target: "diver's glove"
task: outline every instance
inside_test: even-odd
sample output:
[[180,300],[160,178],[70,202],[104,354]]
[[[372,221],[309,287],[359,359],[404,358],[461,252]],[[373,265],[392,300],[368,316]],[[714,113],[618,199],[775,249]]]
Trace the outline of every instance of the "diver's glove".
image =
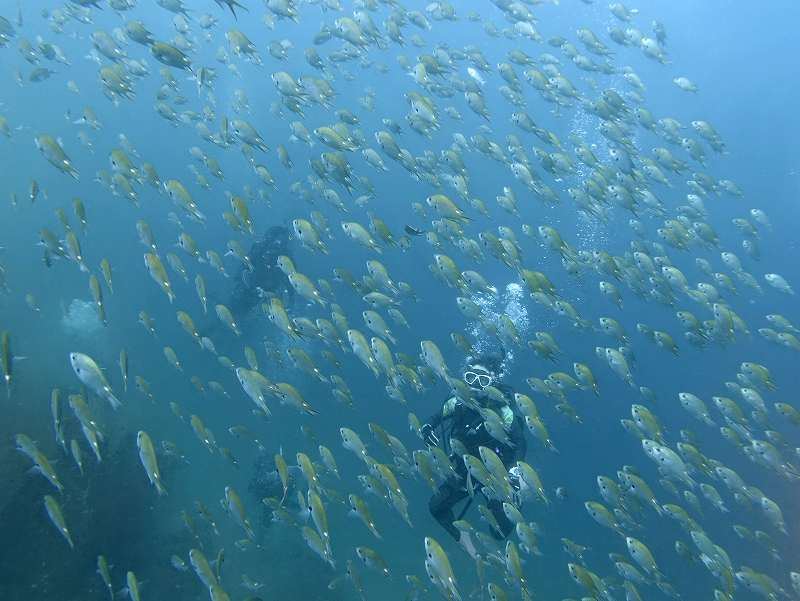
[[522,490],[522,473],[518,465],[514,465],[509,469],[508,476],[512,489],[512,495],[516,506],[521,506],[523,501]]
[[508,473],[509,481],[515,493],[519,493],[521,489],[522,485],[522,474],[520,469],[516,464],[510,468]]
[[436,434],[434,427],[427,423],[421,426],[421,431],[422,437],[425,443],[431,446],[438,446],[440,442],[439,438]]

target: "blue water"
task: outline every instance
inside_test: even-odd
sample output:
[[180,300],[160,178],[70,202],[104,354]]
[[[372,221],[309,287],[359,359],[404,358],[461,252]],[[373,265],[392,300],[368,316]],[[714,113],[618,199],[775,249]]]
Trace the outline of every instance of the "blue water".
[[[5,543],[0,551],[0,599],[102,600],[108,593],[94,569],[98,553],[110,560],[114,591],[124,588],[126,571],[135,571],[143,599],[204,599],[206,589],[190,568],[184,573],[169,565],[173,553],[188,563],[188,550],[200,544],[210,561],[223,548],[222,585],[232,599],[358,599],[343,570],[360,544],[377,550],[392,570],[388,580],[358,563],[367,599],[406,599],[410,589],[404,575],[415,574],[428,588],[422,599],[440,598],[425,575],[423,537],[432,536],[446,547],[464,597],[482,598],[474,563],[427,513],[429,490],[420,478],[401,477],[413,529],[391,508],[363,491],[357,478],[367,467],[340,444],[339,427],[355,429],[378,461],[391,464],[391,455],[369,434],[368,423],[377,422],[412,450],[425,446],[406,426],[409,410],[424,421],[450,394],[442,381],[428,382],[422,395],[405,386],[406,407],[393,400],[351,352],[338,351],[340,371],[324,361],[321,341],[290,342],[258,310],[242,321],[243,336],[237,339],[212,313],[215,303],[228,303],[240,262],[224,256],[228,279],[175,246],[181,231],[167,216],[174,210],[200,249],[223,253],[232,238],[246,249],[271,226],[323,212],[333,232],[327,257],[291,243],[296,268],[314,280],[327,279],[351,326],[369,335],[360,314],[367,306],[356,292],[332,279],[335,266],[362,277],[369,259],[380,259],[394,280],[411,283],[418,299],[400,302],[410,330],[391,324],[400,352],[418,359],[420,340],[433,340],[442,350],[452,375],[459,375],[464,357],[449,340],[450,332],[474,332],[454,303],[461,293],[438,282],[427,269],[436,252],[451,256],[461,270],[475,269],[499,289],[520,281],[515,271],[490,256],[478,264],[440,236],[440,250],[415,237],[407,251],[385,247],[380,257],[342,236],[340,221],[368,222],[367,210],[384,220],[398,239],[406,223],[425,230],[438,215],[418,216],[410,206],[434,193],[448,194],[473,219],[463,227],[468,238],[508,225],[520,242],[523,267],[545,273],[585,320],[614,317],[630,335],[635,384],[653,389],[658,400],[647,402],[597,358],[594,347],[619,344],[595,330],[581,330],[524,294],[517,324],[524,342],[540,330],[553,334],[563,352],[554,365],[536,357],[524,344],[514,350],[506,383],[534,398],[559,452],[550,452],[529,436],[527,461],[536,467],[553,502],[548,508],[529,500],[521,511],[540,526],[542,557],[528,556],[523,567],[534,599],[580,598],[589,594],[569,577],[562,536],[587,546],[586,567],[608,582],[608,598],[626,598],[608,553],[628,554],[623,540],[591,520],[582,503],[601,499],[594,478],[632,466],[648,482],[660,503],[679,503],[730,556],[735,571],[746,565],[773,578],[795,599],[788,573],[798,567],[796,482],[751,461],[718,433],[725,423],[710,397],[734,395],[725,387],[745,360],[767,365],[778,390],[759,389],[768,406],[768,428],[749,418],[748,429],[758,441],[771,429],[784,435],[783,459],[797,465],[798,432],[772,408],[774,402],[794,403],[799,382],[796,351],[767,342],[756,332],[773,312],[800,324],[796,298],[769,287],[762,276],[773,272],[800,286],[797,197],[800,192],[800,93],[795,83],[798,6],[792,2],[637,3],[633,25],[649,36],[651,19],[659,19],[667,29],[667,66],[645,58],[639,49],[614,44],[605,29],[622,25],[601,2],[533,6],[543,41],[487,36],[482,24],[511,25],[491,2],[454,2],[460,21],[431,21],[431,30],[405,25],[406,45],[367,46],[359,60],[328,65],[336,95],[328,109],[310,102],[301,115],[269,108],[280,99],[268,76],[277,71],[320,77],[302,57],[321,25],[352,14],[355,4],[344,1],[341,13],[298,2],[299,22],[275,19],[273,30],[264,25],[265,4],[250,0],[238,20],[212,2],[187,1],[195,47],[189,54],[193,64],[217,69],[210,100],[185,71],[163,67],[145,47],[132,43],[122,46],[130,58],[146,61],[150,74],[134,80],[136,99],[112,103],[104,96],[90,36],[140,18],[159,41],[174,38],[173,14],[148,0],[119,15],[102,0],[86,25],[66,17],[62,32],[53,32],[54,13],[68,14],[64,5],[36,0],[22,3],[23,24],[0,52],[0,112],[11,128],[10,137],[0,136],[0,261],[9,290],[0,296],[0,329],[11,335],[14,383],[0,422],[0,523]],[[689,164],[688,174],[668,176],[673,187],[647,184],[667,208],[663,218],[642,212],[646,240],[660,243],[655,230],[684,203],[690,172],[736,181],[745,196],[711,195],[703,199],[720,248],[664,249],[692,286],[711,281],[694,263],[699,256],[736,280],[718,253],[731,250],[764,289],[760,295],[738,283],[739,294],[721,293],[751,331],[731,344],[695,348],[685,341],[674,312],[687,309],[703,321],[712,313],[678,292],[674,308],[637,298],[625,284],[587,268],[571,277],[555,253],[521,231],[521,224],[554,226],[577,251],[631,252],[630,213],[615,205],[604,223],[578,215],[565,190],[580,186],[590,169],[557,180],[543,170],[531,149],[543,142],[513,125],[510,114],[520,109],[557,135],[568,153],[580,137],[608,164],[608,144],[598,131],[600,120],[578,105],[554,113],[514,65],[527,105],[522,110],[501,97],[497,66],[514,49],[557,56],[563,73],[589,102],[610,87],[626,95],[631,89],[620,76],[581,72],[547,39],[562,35],[591,59],[574,33],[587,26],[612,50],[614,67],[631,66],[645,84],[644,105],[658,119],[669,115],[686,126],[696,119],[709,120],[725,141],[726,154],[716,154],[705,144],[705,167],[652,132],[635,128],[636,162],[661,145]],[[719,489],[731,513],[719,513],[701,497],[702,515],[661,487],[655,466],[620,424],[634,402],[648,406],[663,426],[666,444],[674,449],[683,429],[694,431],[700,451],[734,470],[781,507],[789,535],[772,527],[758,507],[742,508],[718,479],[692,474]],[[299,451],[318,461],[317,444],[333,450],[342,479],[323,474],[335,570],[307,549],[298,528],[271,522],[259,496],[249,492],[259,451],[251,440],[227,433],[234,425],[247,425],[271,456],[280,451],[291,464]],[[473,149],[461,153],[469,171],[469,195],[484,200],[490,216],[481,216],[446,183],[439,190],[415,178],[380,150],[373,137],[385,117],[404,125],[397,142],[416,157],[448,149],[456,132],[469,139],[480,132],[505,149],[509,133],[520,138],[533,167],[562,200],[558,206],[544,206],[504,166]],[[330,150],[315,138],[314,147],[290,141],[289,123],[299,119],[309,130],[336,122],[337,108],[355,112],[367,146],[378,150],[389,170],[378,173],[355,152],[346,154],[355,175],[368,177],[375,192],[363,207],[338,183],[329,182],[349,211],[341,214],[308,184],[309,161]],[[491,66],[483,91],[491,122],[472,114],[460,91],[446,99],[429,94],[401,69],[399,55],[411,63],[438,45],[452,49],[478,46]],[[275,176],[275,190],[262,185],[235,142],[225,149],[201,139],[192,124],[167,122],[154,111],[162,67],[173,73],[187,104],[171,106],[179,113],[214,107],[210,130],[218,133],[221,117],[246,119],[261,133],[271,150],[255,155]],[[674,522],[646,508],[634,516],[641,528],[626,532],[648,545],[666,579],[685,600],[709,600],[720,584],[703,565],[675,555],[674,540],[693,542]],[[259,417],[233,374],[188,336],[174,317],[177,310],[188,311],[200,331],[238,366],[245,366],[244,343],[255,349],[263,375],[296,386],[320,415],[306,416],[270,397],[271,418]],[[93,180],[119,145],[123,133],[137,151],[133,164],[153,163],[161,178],[183,181],[208,221],[193,223],[162,191],[136,183],[139,208]],[[97,465],[65,400],[82,389],[67,358],[75,350],[96,359],[124,406],[116,413],[94,395],[88,399],[104,436]],[[80,241],[88,267],[102,282],[108,326],[68,313],[72,300],[91,301],[87,275],[68,259],[44,265],[38,232],[43,226],[64,237],[54,210],[62,207]],[[558,414],[554,401],[531,392],[524,379],[572,369],[575,360],[591,366],[601,393],[568,392],[581,424]],[[308,351],[324,374],[338,373],[348,383],[355,399],[351,409],[336,402],[328,385],[313,380],[286,362],[284,349],[294,344]],[[176,293],[172,305],[148,274],[135,225],[139,219],[149,223]],[[16,49],[23,38],[36,45],[37,35],[61,48],[70,66],[38,58],[56,73],[39,84],[27,81],[33,68]],[[410,91],[433,96],[442,126],[427,139],[405,126]],[[60,496],[13,447],[17,433],[27,433],[52,462],[66,490]],[[135,449],[136,431],[147,430],[156,445],[168,495],[160,498],[148,483]],[[60,388],[67,440],[75,438],[83,448],[84,476],[54,440],[49,405],[51,389]],[[755,207],[765,210],[773,227],[759,227],[760,260],[753,260],[741,248],[742,235],[731,222]],[[40,133],[58,138],[81,176],[77,182],[48,165],[32,141]],[[228,485],[240,492],[259,546],[236,548],[245,533],[219,504]],[[222,218],[228,191],[246,198],[257,236],[233,232]],[[256,44],[263,67],[234,56],[223,35],[237,27]],[[48,519],[41,498],[57,495],[76,546],[71,551]],[[347,516],[347,493],[366,499],[383,539],[377,541],[358,520]],[[687,414],[676,399],[685,390],[704,399],[717,426],[708,428]],[[197,414],[239,465],[205,449],[187,422]],[[680,349],[676,357],[635,331],[638,322],[670,333]],[[733,523],[769,533],[782,561],[754,542],[737,538]],[[216,179],[188,153],[193,145],[220,162],[225,180]],[[287,308],[292,317],[329,318],[329,312],[299,299]],[[494,202],[505,185],[515,190],[520,216],[509,215]],[[622,311],[598,293],[599,280],[614,281],[625,300]],[[204,316],[192,282],[199,272],[207,282],[209,314]],[[123,347],[131,358],[128,391],[124,393],[116,359]],[[97,131],[72,123],[88,105],[103,126]],[[279,39],[292,42],[285,62],[269,56],[266,45]],[[166,252],[177,253],[189,273],[188,283],[166,265]],[[89,225],[83,233],[71,209],[74,196],[85,203]],[[207,41],[196,20],[206,12],[220,19]],[[490,567],[488,578],[519,599],[500,568]],[[197,500],[208,507],[221,533],[216,536],[194,507]],[[103,257],[112,264],[114,294],[106,288],[98,267]],[[238,116],[233,109],[235,89],[246,92],[251,110]],[[173,346],[184,367],[182,374],[168,364],[161,350]],[[382,4],[369,14],[382,32],[391,9]],[[697,95],[679,90],[671,81],[681,75],[698,84]],[[141,309],[155,319],[157,338],[136,322]],[[225,47],[240,76],[215,60],[218,47]],[[644,599],[667,598],[651,584],[636,586]],[[274,149],[283,143],[295,166],[285,170]],[[136,374],[150,382],[152,401],[135,389]],[[266,356],[263,339],[285,356],[281,366]],[[336,38],[316,48],[324,58],[344,44]],[[200,536],[196,540],[181,520],[182,509],[192,516]],[[6,0],[0,14],[15,23],[18,5]],[[241,585],[243,573],[264,586],[252,593]],[[210,190],[196,185],[190,163],[206,176]],[[174,443],[182,459],[163,454],[161,440]],[[358,100],[372,89],[375,109],[367,112]],[[43,190],[33,204],[27,196],[32,179]],[[734,599],[759,598],[737,583]],[[476,528],[486,529],[474,507],[466,517]],[[308,202],[291,190],[297,181],[311,194]],[[208,381],[221,382],[228,397],[209,390]],[[454,106],[464,118],[455,122],[443,112]],[[456,74],[465,79],[468,61],[457,61]],[[94,148],[83,147],[77,132],[87,132]],[[194,374],[206,385],[202,395],[189,380]],[[269,202],[244,194],[264,188]],[[24,298],[33,294],[41,310],[35,313]],[[493,337],[479,329],[483,344],[497,346]],[[427,11],[425,3],[408,2],[407,10]],[[174,400],[186,416],[180,420],[169,408]],[[734,399],[749,417],[752,408],[738,396]],[[425,44],[419,49],[409,43],[415,33]],[[465,19],[474,9],[482,22]]]

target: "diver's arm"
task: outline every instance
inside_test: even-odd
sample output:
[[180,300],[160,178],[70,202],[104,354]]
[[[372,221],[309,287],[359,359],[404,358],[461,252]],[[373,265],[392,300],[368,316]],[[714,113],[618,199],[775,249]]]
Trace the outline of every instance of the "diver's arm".
[[441,410],[433,414],[427,421],[426,419],[425,425],[430,425],[433,429],[438,428],[441,423],[443,419],[442,411]]
[[421,433],[424,441],[428,444],[434,446],[438,446],[440,441],[436,431],[441,424],[444,418],[442,409],[431,416],[421,427]]
[[516,461],[524,460],[527,450],[527,441],[525,435],[525,429],[523,426],[522,421],[519,417],[515,417],[510,434],[510,438],[514,446],[514,456]]
[[523,426],[522,421],[519,417],[515,417],[509,436],[513,445],[511,452],[511,461],[505,464],[509,471],[509,476],[512,487],[518,494],[521,489],[522,483],[522,469],[518,467],[517,462],[524,461],[527,449],[527,443],[525,435],[525,429]]

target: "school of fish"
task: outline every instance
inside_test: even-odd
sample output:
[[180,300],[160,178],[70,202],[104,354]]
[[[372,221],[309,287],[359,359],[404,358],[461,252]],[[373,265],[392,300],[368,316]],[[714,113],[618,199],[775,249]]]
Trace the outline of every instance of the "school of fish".
[[[711,114],[686,122],[648,110],[647,85],[657,77],[679,88],[688,106],[704,92],[688,76],[692,65],[672,63],[668,32],[657,17],[615,1],[602,9],[609,27],[552,31],[560,13],[598,7],[600,0],[433,0],[72,0],[0,5],[0,53],[20,86],[66,86],[66,136],[40,130],[39,122],[19,122],[12,89],[0,107],[0,150],[33,145],[40,156],[2,211],[6,224],[43,205],[57,217],[21,234],[44,255],[29,267],[38,279],[57,271],[87,287],[103,329],[119,334],[140,324],[152,335],[147,359],[119,341],[113,358],[86,342],[60,358],[75,378],[51,389],[52,441],[17,432],[18,471],[48,482],[38,515],[52,524],[53,545],[97,556],[97,591],[146,601],[148,573],[114,563],[114,549],[86,549],[69,525],[82,510],[78,483],[107,459],[108,424],[117,423],[134,433],[141,472],[127,475],[151,486],[154,506],[182,496],[164,461],[180,457],[185,471],[237,473],[237,455],[272,454],[284,497],[264,497],[260,506],[230,484],[215,492],[220,508],[187,501],[179,516],[196,544],[159,561],[194,575],[191,594],[216,601],[254,598],[269,573],[244,572],[231,557],[247,553],[263,562],[261,512],[316,554],[334,589],[352,599],[540,599],[542,585],[532,569],[545,553],[558,555],[567,583],[555,598],[597,600],[800,599],[800,561],[792,565],[778,550],[795,532],[791,509],[774,500],[773,487],[796,489],[800,475],[800,450],[788,433],[800,426],[800,410],[749,344],[757,336],[789,355],[800,350],[800,325],[769,307],[794,292],[792,282],[759,261],[772,227],[767,211],[724,170],[729,149]],[[503,542],[485,534],[493,518],[482,506],[455,524],[479,543],[473,558],[442,532],[416,502],[454,472],[450,458],[424,442],[420,426],[448,395],[470,400],[458,366],[476,351],[475,327],[513,354],[521,386],[507,403],[526,423],[531,442],[518,496],[490,448],[463,458],[471,475],[501,500],[515,531]],[[547,515],[570,495],[549,462],[571,453],[571,438],[590,436],[584,414],[596,411],[639,444],[638,454],[620,457],[601,474],[577,474],[597,490],[572,517],[586,539],[568,539]],[[263,348],[224,301],[234,272],[254,269],[247,249],[277,214],[285,215],[297,254],[278,258],[298,302],[265,293],[255,312]],[[0,365],[9,404],[36,368],[37,350],[26,347],[25,323],[0,319]],[[672,399],[643,377],[636,356],[651,345],[662,353],[659,369],[668,374],[674,362],[693,362],[718,393],[706,397],[692,381]],[[525,332],[509,314],[488,315],[481,301],[496,299],[509,281],[518,283],[547,331]],[[36,299],[0,254],[0,290],[39,315],[59,299]],[[419,544],[404,550],[418,569],[403,575],[384,559],[397,529],[411,529]],[[188,165],[139,152],[131,140],[138,115],[154,111],[161,121],[145,120],[162,153]],[[445,306],[463,327],[449,332],[416,325],[430,308]],[[597,142],[556,134],[579,113],[591,121]],[[708,350],[723,349],[739,369],[708,374],[701,365]],[[152,424],[175,423],[197,438],[193,448],[179,448]],[[676,587],[674,566],[711,576],[709,589]],[[234,408],[242,422],[219,424],[204,416],[211,404]],[[607,240],[570,238],[577,224],[615,230]],[[195,393],[169,401],[160,390],[166,380],[188,382]],[[376,407],[392,404],[408,415],[407,422],[378,424]],[[719,545],[721,523],[747,544],[748,555]],[[126,224],[127,238],[103,236],[106,213]],[[653,325],[636,320],[638,303],[646,303],[663,317]],[[277,431],[305,433],[305,445],[289,451]],[[451,44],[446,32],[469,27],[471,43]],[[486,429],[503,441],[503,423],[487,410]],[[88,67],[96,72],[91,90],[70,73]],[[353,532],[338,531],[329,516],[349,514]],[[669,528],[672,558],[654,540]],[[141,411],[157,412],[159,420],[142,429]],[[317,438],[313,431],[327,428],[337,439]],[[756,465],[761,481],[740,477]],[[495,39],[512,49],[495,57]],[[199,357],[213,357],[212,368],[197,367]],[[724,462],[705,450],[727,448]],[[558,343],[578,332],[581,345]],[[123,270],[108,257],[128,257]],[[210,526],[198,535],[197,516]],[[341,102],[345,89],[358,101]],[[165,359],[164,369],[143,369]]]

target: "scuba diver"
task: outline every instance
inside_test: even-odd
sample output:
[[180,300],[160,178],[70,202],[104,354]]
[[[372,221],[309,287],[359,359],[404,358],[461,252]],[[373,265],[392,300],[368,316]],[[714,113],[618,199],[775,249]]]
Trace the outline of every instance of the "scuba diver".
[[[473,393],[471,401],[467,403],[454,396],[445,401],[440,412],[431,417],[421,430],[425,444],[442,447],[455,467],[457,475],[447,479],[430,499],[429,508],[432,515],[451,536],[461,543],[470,555],[475,556],[476,550],[469,534],[456,528],[452,522],[462,519],[473,501],[470,490],[474,493],[480,490],[486,499],[486,506],[498,523],[500,532],[491,527],[491,535],[500,540],[508,536],[513,527],[503,510],[501,501],[483,489],[481,484],[469,478],[463,457],[465,452],[479,458],[479,447],[486,446],[495,452],[508,472],[508,479],[515,492],[520,488],[519,472],[514,465],[516,461],[524,459],[527,446],[523,421],[512,409],[513,390],[499,381],[503,373],[502,358],[492,355],[484,355],[470,360],[464,370],[463,379]],[[492,409],[502,420],[507,439],[504,444],[490,434],[484,423],[484,418],[479,411],[482,408]],[[471,497],[456,518],[454,507],[467,496]],[[505,397],[506,402],[500,401],[499,396]]]
[[235,287],[228,306],[235,317],[241,321],[250,313],[252,309],[270,295],[280,296],[287,306],[292,301],[294,293],[287,276],[277,265],[277,258],[282,255],[290,256],[289,245],[289,230],[282,226],[273,226],[267,230],[262,239],[253,243],[248,254],[252,266],[252,270],[243,265],[237,275]]

